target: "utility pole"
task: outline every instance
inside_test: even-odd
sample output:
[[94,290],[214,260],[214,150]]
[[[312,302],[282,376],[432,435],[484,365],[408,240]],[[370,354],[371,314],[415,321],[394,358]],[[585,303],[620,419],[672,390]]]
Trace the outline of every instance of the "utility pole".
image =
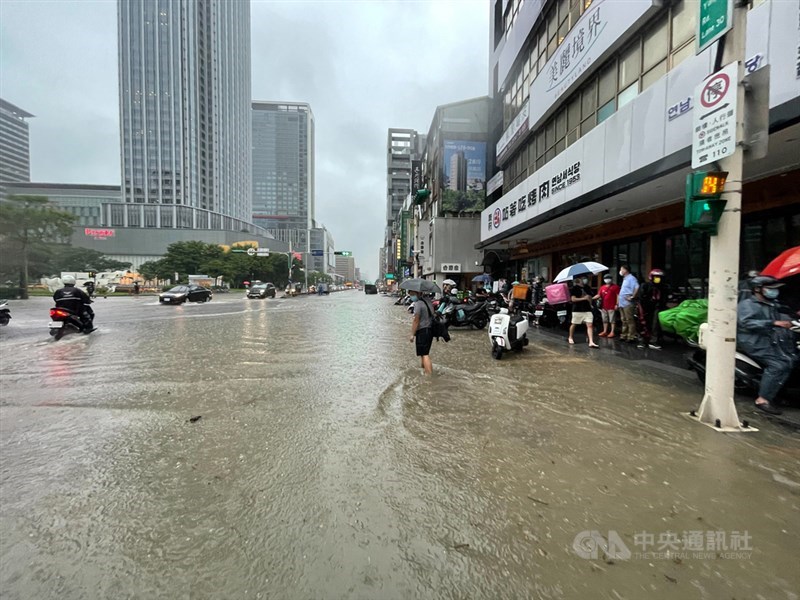
[[[733,20],[732,27],[718,43],[723,46],[721,54],[715,62],[715,73],[723,66],[735,62],[739,63],[736,84],[736,146],[733,154],[719,161],[720,169],[728,173],[722,197],[727,201],[718,225],[718,234],[710,236],[709,293],[705,394],[698,412],[698,420],[722,431],[747,431],[740,423],[734,402],[734,383],[737,313],[737,307],[743,178],[743,157],[745,90],[743,85],[746,35],[747,4],[741,0],[734,0]],[[698,111],[700,106],[694,106],[693,110]]]

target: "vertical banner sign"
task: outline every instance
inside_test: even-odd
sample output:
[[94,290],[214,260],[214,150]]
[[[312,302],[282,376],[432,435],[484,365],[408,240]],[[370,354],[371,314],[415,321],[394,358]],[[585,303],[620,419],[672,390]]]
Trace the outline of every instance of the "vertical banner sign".
[[696,54],[700,53],[731,29],[733,24],[733,0],[700,0],[699,5],[699,15],[697,21],[696,44]]
[[734,154],[736,145],[738,62],[733,62],[710,76],[695,88],[693,116],[692,147],[692,168],[698,168]]
[[411,191],[412,195],[416,193],[416,191],[423,188],[422,171],[422,160],[412,160],[411,179]]

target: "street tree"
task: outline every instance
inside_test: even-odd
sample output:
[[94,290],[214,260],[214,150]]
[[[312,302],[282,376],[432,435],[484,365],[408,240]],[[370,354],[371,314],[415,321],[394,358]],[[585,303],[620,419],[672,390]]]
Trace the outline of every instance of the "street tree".
[[132,263],[119,261],[106,257],[102,252],[91,249],[75,247],[69,247],[61,248],[51,261],[53,272],[70,271],[87,271],[89,267],[96,271],[112,271],[129,269]]
[[39,259],[50,254],[47,245],[66,242],[71,235],[75,217],[67,212],[60,210],[50,203],[45,196],[11,195],[0,204],[0,240],[6,264],[18,270],[22,298],[27,298],[32,258]]

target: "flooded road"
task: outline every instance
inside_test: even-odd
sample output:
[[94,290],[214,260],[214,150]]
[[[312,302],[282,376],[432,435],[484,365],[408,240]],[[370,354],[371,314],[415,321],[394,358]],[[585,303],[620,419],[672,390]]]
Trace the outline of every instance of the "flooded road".
[[98,332],[54,342],[47,338],[47,299],[12,303],[12,324],[0,331],[0,597],[9,598],[392,598],[797,599],[800,588],[800,440],[795,432],[754,416],[759,433],[724,435],[691,422],[680,413],[696,407],[702,391],[692,380],[631,366],[603,351],[592,353],[536,334],[523,354],[492,360],[485,331],[453,331],[450,344],[433,343],[434,376],[423,377],[409,339],[409,316],[389,298],[345,291],[331,296],[246,302],[240,295],[218,295],[209,305],[158,306],[153,298],[99,300],[96,305]]

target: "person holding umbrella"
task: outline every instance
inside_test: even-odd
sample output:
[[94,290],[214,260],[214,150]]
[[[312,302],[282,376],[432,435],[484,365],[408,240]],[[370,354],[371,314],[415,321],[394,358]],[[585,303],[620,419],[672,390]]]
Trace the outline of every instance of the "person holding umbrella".
[[589,281],[588,272],[579,277],[576,277],[570,292],[573,306],[572,313],[572,319],[570,327],[568,341],[570,345],[575,343],[573,337],[575,329],[577,325],[586,324],[588,340],[588,344],[590,348],[600,348],[594,341],[593,316],[591,307],[592,291],[588,286]]

